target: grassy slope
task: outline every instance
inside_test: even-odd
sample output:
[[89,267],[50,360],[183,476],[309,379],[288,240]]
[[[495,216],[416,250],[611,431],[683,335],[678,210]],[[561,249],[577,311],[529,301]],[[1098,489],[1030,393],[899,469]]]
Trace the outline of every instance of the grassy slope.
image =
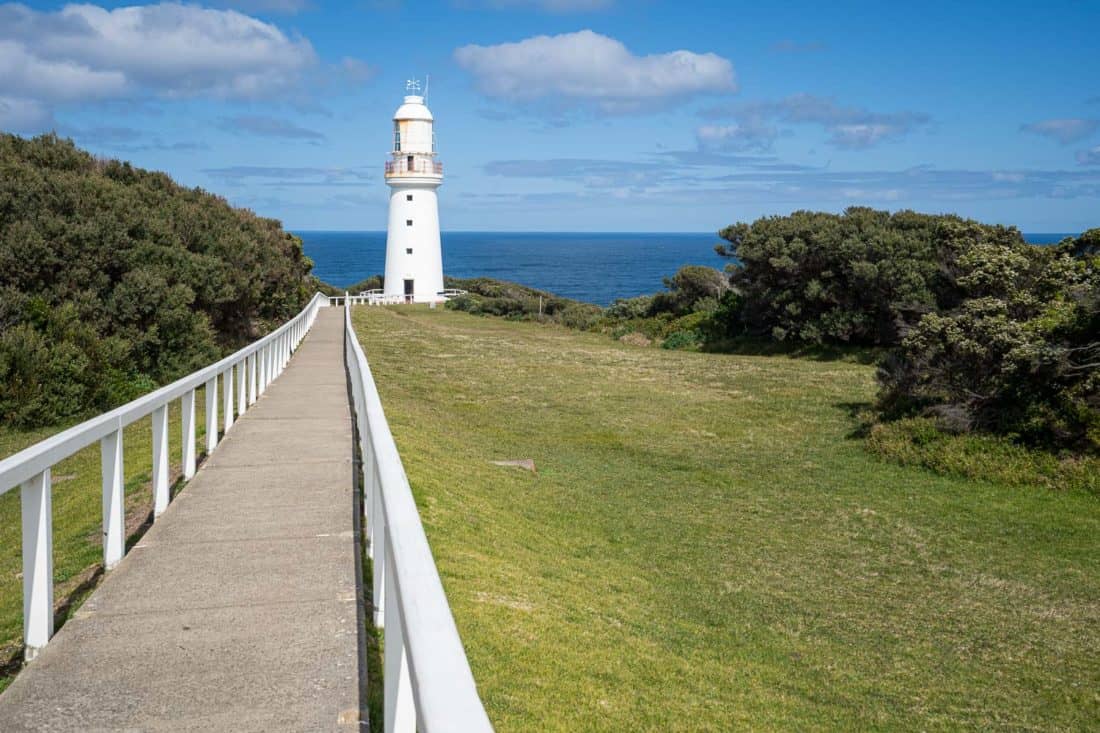
[[[362,308],[354,318],[377,379],[482,695],[498,730],[928,729],[984,728],[1077,729],[1100,726],[1100,569],[1096,553],[1100,516],[1096,496],[1015,488],[941,476],[876,460],[853,438],[849,404],[871,400],[874,387],[871,367],[777,357],[712,355],[633,348],[596,335],[444,311]],[[538,476],[488,462],[529,456],[538,464]]]
[[[60,603],[101,564],[102,556],[100,448],[97,442],[52,468],[53,494],[54,560],[55,602]],[[21,527],[19,492],[18,487],[0,497],[0,665],[21,649],[22,632]],[[150,419],[146,418],[131,425],[124,432],[125,483],[128,529],[131,533],[152,508],[151,488],[152,440]],[[59,431],[55,428],[24,432],[0,429],[0,458],[6,457]],[[181,431],[179,405],[177,400],[169,408],[169,441],[172,476],[179,472]],[[200,388],[196,394],[197,455],[202,455],[205,448],[205,390]],[[0,691],[8,682],[0,672]]]

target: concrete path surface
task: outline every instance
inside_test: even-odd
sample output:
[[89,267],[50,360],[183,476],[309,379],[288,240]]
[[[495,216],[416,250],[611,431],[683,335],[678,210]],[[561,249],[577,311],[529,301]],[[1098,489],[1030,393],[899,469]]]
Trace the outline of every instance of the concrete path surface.
[[0,697],[0,731],[352,731],[360,729],[361,690],[365,682],[352,473],[352,431],[343,363],[343,314],[340,308],[324,308],[286,370],[234,426],[169,508],[41,653]]

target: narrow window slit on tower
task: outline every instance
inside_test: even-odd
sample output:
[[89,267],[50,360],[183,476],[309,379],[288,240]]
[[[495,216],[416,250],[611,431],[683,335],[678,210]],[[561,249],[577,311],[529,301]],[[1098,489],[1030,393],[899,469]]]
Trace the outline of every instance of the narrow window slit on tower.
[[411,248],[406,248],[406,254],[412,255],[411,254],[413,253],[413,249]]
[[413,201],[413,195],[411,194],[407,194],[406,196],[406,200],[409,201]]
[[407,226],[412,226],[413,222],[413,220],[412,219],[409,219],[405,221]]

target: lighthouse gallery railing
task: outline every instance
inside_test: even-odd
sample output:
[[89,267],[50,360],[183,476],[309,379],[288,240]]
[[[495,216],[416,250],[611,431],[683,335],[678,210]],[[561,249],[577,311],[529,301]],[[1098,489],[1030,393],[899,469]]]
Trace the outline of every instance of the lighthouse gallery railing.
[[227,432],[234,423],[234,412],[241,416],[284,368],[316,318],[318,308],[329,306],[329,299],[318,292],[300,313],[270,334],[215,363],[115,409],[70,428],[0,461],[0,495],[21,485],[24,641],[26,658],[29,662],[47,643],[54,633],[52,500],[51,467],[99,440],[101,451],[103,530],[103,565],[109,570],[119,563],[125,552],[123,429],[137,420],[152,415],[152,488],[155,519],[169,504],[168,406],[173,400],[180,400],[182,418],[181,461],[184,480],[192,478],[196,470],[196,390],[205,386],[205,432],[207,453],[214,451],[219,435],[218,382],[222,381],[222,425]]
[[429,547],[407,477],[386,419],[367,360],[351,325],[351,307],[345,307],[345,360],[349,376],[362,463],[365,523],[373,569],[374,622],[385,630],[384,651],[384,732],[477,733],[493,730],[482,704]]

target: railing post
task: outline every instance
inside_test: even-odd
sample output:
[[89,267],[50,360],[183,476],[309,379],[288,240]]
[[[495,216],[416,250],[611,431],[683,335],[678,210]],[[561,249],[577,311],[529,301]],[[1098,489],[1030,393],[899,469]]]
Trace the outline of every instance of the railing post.
[[185,393],[181,399],[181,457],[183,476],[185,480],[190,480],[195,475],[196,469],[196,427],[195,390],[193,389]]
[[109,570],[115,567],[124,555],[125,531],[123,457],[123,432],[121,428],[101,439],[102,517],[102,542],[105,568]]
[[258,377],[257,372],[257,359],[258,353],[254,351],[248,358],[249,386],[249,405],[253,404],[257,401],[258,397],[257,381]]
[[227,434],[233,423],[233,412],[234,408],[233,395],[233,369],[231,365],[222,375],[223,383],[223,393],[224,404],[223,408],[224,428],[224,432]]
[[260,347],[255,354],[258,361],[258,394],[262,394],[266,390],[267,378],[266,347]]
[[217,398],[217,377],[215,376],[206,382],[205,387],[205,420],[207,455],[209,456],[214,450],[217,445],[218,441]]
[[[391,614],[385,630],[384,659],[384,733],[416,733],[416,714],[410,679],[405,641],[405,632],[400,612],[399,603],[395,603],[395,612]],[[386,574],[387,595],[396,600],[400,597],[400,589],[396,586],[394,569],[391,561],[387,561]],[[387,551],[387,558],[392,558],[392,553]]]
[[363,480],[363,490],[364,494],[362,502],[365,517],[364,526],[368,547],[368,556],[374,558],[374,495],[377,490],[375,479],[376,473],[375,461],[369,435],[364,429],[367,421],[361,418],[360,436]]
[[236,370],[237,382],[236,386],[237,392],[237,412],[238,420],[247,411],[247,397],[246,380],[247,376],[246,367],[246,360],[243,359],[235,365]]
[[53,635],[54,625],[53,597],[52,514],[51,479],[49,468],[21,484],[24,634],[25,661],[33,660]]
[[169,500],[169,494],[168,431],[168,409],[166,404],[152,411],[152,428],[153,440],[152,463],[154,510],[154,518],[158,517],[166,510]]
[[370,545],[372,552],[372,569],[373,581],[372,595],[374,611],[374,622],[376,627],[383,628],[385,624],[386,585],[385,578],[388,573],[386,560],[387,552],[387,529],[384,517],[381,511],[382,506],[380,476],[376,461],[374,465],[374,484],[375,489],[372,493],[371,513],[374,518],[371,525]]

